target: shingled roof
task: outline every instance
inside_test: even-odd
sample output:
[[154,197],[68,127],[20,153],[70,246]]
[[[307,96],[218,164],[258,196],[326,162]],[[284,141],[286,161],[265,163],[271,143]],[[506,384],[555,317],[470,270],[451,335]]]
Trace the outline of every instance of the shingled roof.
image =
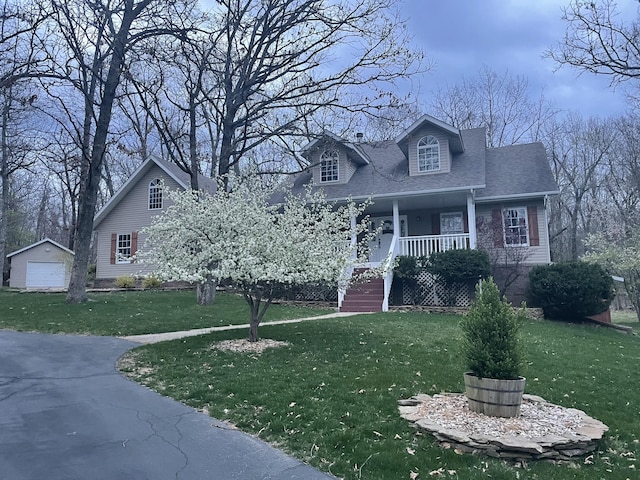
[[[541,143],[535,143],[496,148],[486,148],[485,133],[484,127],[459,131],[464,151],[452,154],[451,172],[440,174],[410,176],[407,156],[396,141],[360,143],[356,146],[369,160],[369,164],[359,165],[347,184],[324,184],[313,187],[323,189],[329,200],[372,198],[388,198],[435,193],[458,192],[465,190],[474,190],[478,201],[485,201],[538,196],[557,193],[557,187],[548,163],[544,148]],[[313,182],[310,169],[294,177],[292,188],[293,193],[300,193]],[[331,141],[336,142],[336,136],[330,136]],[[312,145],[320,144],[316,139]]]

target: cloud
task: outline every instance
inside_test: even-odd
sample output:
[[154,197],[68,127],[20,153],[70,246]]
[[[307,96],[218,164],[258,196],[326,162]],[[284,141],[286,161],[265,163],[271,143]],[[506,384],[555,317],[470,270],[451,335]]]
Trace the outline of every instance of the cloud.
[[567,67],[560,68],[549,59],[542,58],[544,51],[556,45],[563,37],[566,26],[562,19],[562,8],[567,5],[567,1],[557,0],[522,1],[518,0],[486,0],[480,1],[460,0],[449,0],[445,2],[417,0],[404,0],[403,9],[415,45],[424,50],[427,57],[435,63],[435,67],[420,79],[422,95],[439,88],[458,82],[462,76],[474,77],[484,64],[499,74],[506,73],[524,76],[528,79],[532,95],[537,97],[544,89],[546,98],[555,102],[558,108],[565,110],[578,110],[585,115],[612,115],[624,112],[626,105],[623,89],[613,90],[609,88],[609,79],[578,71]]

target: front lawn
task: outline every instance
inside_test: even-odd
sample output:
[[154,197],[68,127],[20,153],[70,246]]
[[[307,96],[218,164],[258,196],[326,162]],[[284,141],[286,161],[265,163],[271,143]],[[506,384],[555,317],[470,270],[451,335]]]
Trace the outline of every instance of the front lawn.
[[[227,293],[217,293],[215,305],[198,307],[194,291],[163,291],[157,290],[102,293],[90,293],[88,302],[78,305],[67,305],[64,293],[22,293],[14,291],[0,290],[0,328],[51,333],[71,333],[120,336],[185,330],[218,326],[249,323],[250,317],[248,306],[241,296]],[[330,313],[330,310],[277,304],[269,307],[263,321],[298,318]]]
[[419,393],[458,392],[463,390],[463,367],[458,347],[461,336],[458,316],[409,313],[387,313],[260,328],[261,337],[288,342],[288,346],[266,350],[262,355],[223,352],[209,347],[224,339],[245,338],[246,331],[223,332],[137,348],[121,364],[123,369],[143,384],[197,408],[206,408],[213,417],[226,420],[315,466],[342,478],[383,480],[444,478],[455,479],[627,479],[638,478],[636,461],[640,431],[640,339],[602,328],[532,320],[522,329],[527,358],[527,391],[563,406],[579,408],[611,427],[598,453],[567,466],[538,462],[519,467],[489,458],[468,455],[438,447],[429,436],[414,429],[398,416],[396,401]]

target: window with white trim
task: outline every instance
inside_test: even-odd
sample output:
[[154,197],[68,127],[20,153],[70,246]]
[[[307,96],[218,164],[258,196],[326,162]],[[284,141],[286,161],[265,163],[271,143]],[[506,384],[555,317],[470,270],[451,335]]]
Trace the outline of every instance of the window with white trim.
[[438,140],[433,136],[425,136],[418,141],[417,147],[418,169],[419,172],[428,172],[440,170],[440,149]]
[[321,155],[320,176],[320,182],[337,182],[339,179],[339,156],[338,151],[332,150],[330,151],[326,151]]
[[130,263],[130,258],[132,254],[132,236],[129,232],[129,234],[118,234],[117,238],[116,249],[116,263],[122,264],[125,263]]
[[155,209],[162,209],[163,205],[163,197],[162,184],[160,179],[154,179],[149,183],[148,207],[150,210]]
[[529,241],[527,211],[526,207],[510,207],[503,210],[505,245],[510,246],[529,246]]

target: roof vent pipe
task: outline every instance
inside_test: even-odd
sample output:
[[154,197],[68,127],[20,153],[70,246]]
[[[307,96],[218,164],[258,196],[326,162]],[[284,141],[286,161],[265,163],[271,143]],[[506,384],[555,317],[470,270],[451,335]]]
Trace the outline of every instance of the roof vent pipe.
[[363,141],[363,136],[365,135],[361,132],[357,132],[359,133],[356,133],[356,140],[359,144],[360,143]]

